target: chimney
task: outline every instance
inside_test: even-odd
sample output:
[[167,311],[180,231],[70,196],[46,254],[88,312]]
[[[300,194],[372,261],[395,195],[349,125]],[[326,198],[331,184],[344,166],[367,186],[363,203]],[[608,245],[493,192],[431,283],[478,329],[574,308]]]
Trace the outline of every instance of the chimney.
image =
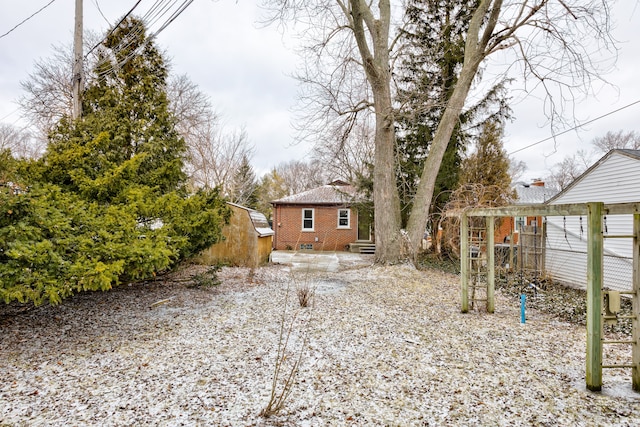
[[540,179],[541,178],[535,178],[531,184],[531,186],[542,187],[546,186],[545,185],[545,182]]

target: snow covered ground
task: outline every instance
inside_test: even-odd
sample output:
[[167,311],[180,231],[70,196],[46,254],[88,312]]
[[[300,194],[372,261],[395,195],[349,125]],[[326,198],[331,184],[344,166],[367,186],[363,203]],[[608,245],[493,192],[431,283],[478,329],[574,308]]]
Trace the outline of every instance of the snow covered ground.
[[[604,391],[596,394],[585,389],[585,327],[559,321],[542,312],[529,311],[526,325],[520,324],[518,301],[497,293],[495,314],[459,312],[459,278],[436,271],[421,272],[407,266],[375,267],[364,262],[334,271],[305,271],[282,264],[256,269],[224,268],[219,274],[223,284],[210,288],[188,288],[191,269],[164,281],[120,287],[106,293],[85,293],[58,306],[24,310],[13,307],[0,307],[0,426],[132,425],[257,426],[430,426],[457,425],[632,426],[640,424],[640,394],[632,392],[630,370],[604,371]],[[267,419],[259,416],[270,395],[283,314],[286,326],[292,325],[281,379],[302,350],[301,366],[282,412]],[[300,309],[295,292],[300,285],[316,290],[312,307]],[[630,359],[630,348],[621,346],[608,353],[605,361],[623,363]]]

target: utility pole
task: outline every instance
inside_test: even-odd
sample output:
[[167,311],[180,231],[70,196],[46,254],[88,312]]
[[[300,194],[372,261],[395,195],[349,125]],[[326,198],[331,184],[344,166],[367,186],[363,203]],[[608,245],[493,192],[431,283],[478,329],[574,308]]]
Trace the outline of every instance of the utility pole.
[[83,61],[83,0],[76,0],[75,5],[74,47],[73,80],[72,96],[73,104],[72,118],[75,120],[79,119],[82,115],[82,93],[84,84]]

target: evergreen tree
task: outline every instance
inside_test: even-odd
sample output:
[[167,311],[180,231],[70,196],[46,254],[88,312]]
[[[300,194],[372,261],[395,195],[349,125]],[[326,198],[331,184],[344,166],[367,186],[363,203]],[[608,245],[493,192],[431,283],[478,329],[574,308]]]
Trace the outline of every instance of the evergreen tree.
[[[408,24],[403,35],[411,47],[401,66],[401,75],[398,99],[402,107],[398,117],[398,141],[397,145],[398,171],[398,185],[401,198],[404,225],[412,206],[413,198],[429,151],[430,145],[447,103],[457,82],[459,71],[464,60],[464,44],[475,0],[413,0],[408,3],[405,15]],[[432,205],[429,210],[433,215],[435,224],[451,193],[457,185],[462,156],[479,122],[508,117],[509,111],[504,94],[503,84],[497,84],[484,99],[461,114],[446,150],[436,180]]]
[[166,93],[167,70],[162,57],[146,34],[141,20],[128,18],[110,33],[100,50],[101,60],[93,71],[94,75],[84,97],[84,116],[75,122],[65,116],[52,132],[46,154],[36,162],[21,161],[13,175],[22,177],[22,193],[0,186],[0,297],[7,302],[14,300],[39,304],[47,301],[53,304],[77,292],[87,290],[106,290],[124,281],[149,278],[220,240],[222,227],[229,217],[230,213],[217,191],[202,191],[190,196],[186,193],[182,168],[186,149],[175,128],[175,119],[169,111]]
[[291,194],[285,181],[278,173],[275,168],[272,171],[264,175],[261,179],[257,190],[258,202],[257,210],[261,211],[270,221],[272,218],[272,201],[285,197]]
[[480,135],[477,141],[475,152],[463,160],[459,184],[459,188],[472,188],[479,185],[484,188],[481,197],[475,196],[475,206],[499,206],[508,204],[512,200],[513,192],[511,188],[511,178],[509,172],[509,159],[504,149],[502,140],[503,130],[501,124],[490,120],[484,124]]
[[16,161],[11,154],[11,151],[8,149],[0,149],[0,185],[6,185],[14,179],[15,170],[16,166]]
[[257,185],[255,174],[249,160],[248,156],[244,155],[241,162],[240,166],[235,174],[229,187],[229,197],[232,202],[254,209],[256,209],[258,205]]
[[[502,140],[503,132],[502,123],[495,121],[488,121],[483,124],[482,130],[475,144],[475,151],[463,160],[457,188],[453,192],[445,208],[458,212],[466,207],[494,207],[507,205],[512,202],[515,196],[515,192],[511,187],[511,177],[509,172],[510,162],[504,149]],[[459,239],[460,235],[459,218],[450,216],[442,219],[442,250],[450,255],[459,256]],[[470,227],[484,227],[484,220],[477,218],[470,218]]]
[[94,71],[95,83],[86,90],[83,99],[84,118],[74,123],[64,118],[51,134],[47,150],[41,162],[42,180],[60,185],[64,189],[76,192],[88,198],[107,203],[126,201],[126,192],[133,187],[146,187],[157,195],[176,190],[181,191],[186,177],[182,169],[186,148],[184,141],[176,131],[174,117],[169,113],[166,91],[167,70],[162,57],[157,49],[146,37],[143,22],[133,18],[128,18],[110,34],[100,49],[98,64]]

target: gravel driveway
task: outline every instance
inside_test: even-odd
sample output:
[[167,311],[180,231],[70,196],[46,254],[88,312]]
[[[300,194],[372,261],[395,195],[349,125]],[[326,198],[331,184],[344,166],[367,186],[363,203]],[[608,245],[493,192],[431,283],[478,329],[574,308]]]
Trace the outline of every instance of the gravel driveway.
[[[24,311],[13,306],[0,308],[0,426],[134,425],[189,426],[475,426],[634,426],[640,424],[640,395],[631,391],[630,371],[604,371],[604,392],[594,393],[584,389],[585,327],[556,320],[545,313],[530,311],[527,324],[520,324],[518,301],[497,292],[496,313],[459,313],[459,277],[435,271],[421,272],[406,266],[382,267],[354,266],[334,272],[304,272],[283,264],[254,270],[225,268],[218,274],[223,284],[209,288],[190,287],[193,268],[152,283],[123,286],[106,293],[84,293],[56,307],[42,307]],[[268,419],[258,416],[269,400],[285,302],[285,325],[293,324],[282,371],[288,373],[289,363],[302,354],[300,369],[282,412]],[[295,288],[304,285],[316,290],[313,307],[299,309]],[[631,356],[628,348],[613,349],[606,360],[623,362]]]

